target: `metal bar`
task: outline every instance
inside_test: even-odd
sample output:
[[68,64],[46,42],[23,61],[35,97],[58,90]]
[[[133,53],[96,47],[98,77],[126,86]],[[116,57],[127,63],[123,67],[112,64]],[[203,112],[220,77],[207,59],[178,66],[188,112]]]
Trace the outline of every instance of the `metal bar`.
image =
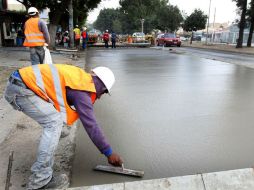
[[8,168],[7,172],[7,176],[6,181],[5,190],[9,190],[9,188],[11,185],[10,181],[11,175],[12,166],[13,158],[14,151],[12,150],[11,149],[9,156]]

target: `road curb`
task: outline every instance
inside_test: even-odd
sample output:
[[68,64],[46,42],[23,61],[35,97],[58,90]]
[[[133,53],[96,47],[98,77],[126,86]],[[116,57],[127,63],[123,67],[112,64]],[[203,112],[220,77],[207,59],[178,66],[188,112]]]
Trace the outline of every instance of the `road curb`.
[[156,179],[139,181],[120,183],[109,184],[101,185],[89,186],[70,188],[67,190],[109,190],[107,189],[114,190],[131,190],[136,189],[143,190],[141,189],[150,190],[184,190],[182,189],[189,190],[217,190],[221,189],[226,190],[250,190],[254,189],[254,175],[253,168],[242,169],[225,171],[220,172],[208,173],[193,175],[184,176],[167,178]]

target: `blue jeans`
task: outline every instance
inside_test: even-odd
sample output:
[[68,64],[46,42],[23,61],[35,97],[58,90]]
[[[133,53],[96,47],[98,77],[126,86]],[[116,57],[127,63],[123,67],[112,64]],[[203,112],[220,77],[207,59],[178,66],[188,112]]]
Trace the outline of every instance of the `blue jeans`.
[[63,120],[60,114],[54,107],[51,103],[45,101],[29,89],[13,84],[12,85],[12,79],[10,82],[8,81],[5,93],[5,99],[11,104],[13,108],[24,113],[39,123],[43,129],[37,153],[37,158],[31,169],[32,174],[29,178],[28,189],[37,189],[44,186],[51,180],[53,172],[54,154],[58,144],[62,129],[63,125]]
[[32,65],[41,64],[43,64],[44,59],[45,55],[45,51],[43,47],[44,46],[37,46],[35,47],[30,47],[30,57]]

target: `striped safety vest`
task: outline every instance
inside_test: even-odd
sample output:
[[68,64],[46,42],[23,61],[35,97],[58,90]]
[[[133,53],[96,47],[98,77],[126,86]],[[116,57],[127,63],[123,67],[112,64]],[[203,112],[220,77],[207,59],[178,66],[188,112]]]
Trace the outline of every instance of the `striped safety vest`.
[[39,26],[39,18],[31,18],[27,20],[25,24],[25,32],[24,32],[26,37],[24,42],[23,45],[26,46],[30,47],[39,46],[43,46],[45,42],[45,40],[42,32],[40,31]]
[[81,36],[81,32],[79,28],[76,28],[73,30],[75,34],[75,39],[77,39],[75,40],[80,39]]
[[69,106],[67,101],[66,94],[66,87],[76,90],[80,90],[90,92],[92,103],[94,103],[96,99],[96,91],[91,74],[86,73],[85,71],[77,67],[69,65],[57,64],[40,64],[18,69],[22,79],[29,89],[30,89],[36,94],[45,100],[52,103],[56,109],[56,110],[60,112],[64,120],[68,125],[72,125],[79,117],[76,111]]

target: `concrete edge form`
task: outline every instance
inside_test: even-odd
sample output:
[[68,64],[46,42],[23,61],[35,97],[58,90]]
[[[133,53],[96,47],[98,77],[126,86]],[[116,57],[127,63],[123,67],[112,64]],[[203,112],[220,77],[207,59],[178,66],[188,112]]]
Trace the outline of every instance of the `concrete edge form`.
[[184,176],[158,179],[138,181],[130,182],[109,184],[101,185],[89,186],[70,188],[67,190],[132,190],[136,189],[155,190],[153,189],[160,190],[219,190],[254,190],[254,173],[253,168],[245,168],[247,169],[242,169],[225,171],[210,173],[201,174]]

